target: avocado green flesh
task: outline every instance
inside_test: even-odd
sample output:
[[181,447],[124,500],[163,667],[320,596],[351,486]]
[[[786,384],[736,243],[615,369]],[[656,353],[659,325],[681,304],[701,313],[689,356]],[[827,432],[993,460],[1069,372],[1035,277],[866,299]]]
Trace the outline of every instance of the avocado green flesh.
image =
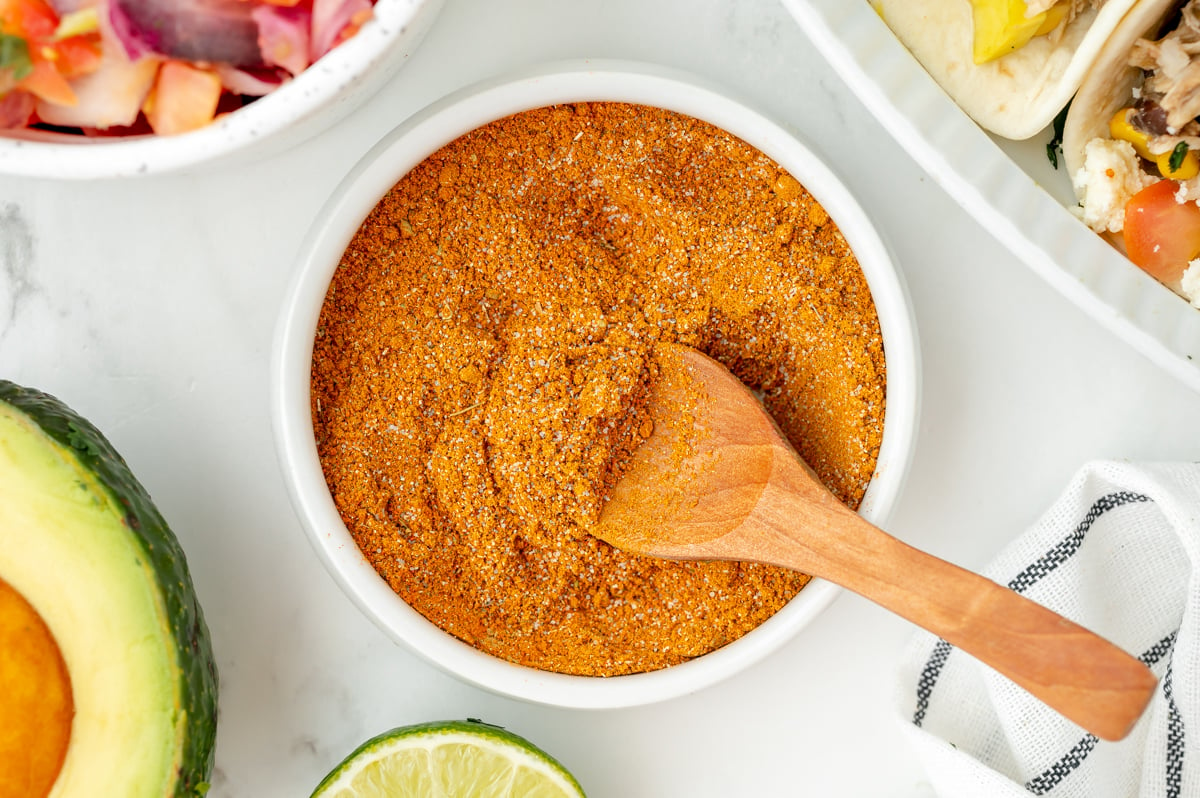
[[190,796],[203,794],[211,768],[215,718],[216,679],[207,634],[177,542],[116,453],[96,429],[49,396],[0,381],[0,575],[39,612],[57,642],[70,675],[75,712],[67,754],[51,796]]

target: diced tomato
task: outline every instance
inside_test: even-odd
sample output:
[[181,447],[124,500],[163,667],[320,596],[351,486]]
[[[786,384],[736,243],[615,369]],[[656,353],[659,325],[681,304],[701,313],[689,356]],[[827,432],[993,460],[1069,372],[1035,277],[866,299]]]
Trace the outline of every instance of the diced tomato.
[[0,130],[7,129],[17,129],[27,126],[33,117],[36,102],[31,94],[20,90],[12,90],[0,95]]
[[1160,281],[1172,286],[1177,284],[1190,261],[1200,256],[1200,209],[1194,201],[1177,202],[1176,196],[1181,184],[1171,180],[1161,180],[1138,192],[1126,203],[1123,235],[1128,256],[1135,264]]
[[43,0],[0,0],[0,31],[21,36],[27,39],[37,41],[48,39],[52,36],[58,24],[58,16],[52,7]]
[[178,134],[202,127],[210,123],[214,118],[222,88],[220,79],[214,71],[195,67],[180,61],[167,61],[160,68],[153,89],[144,106],[143,110],[154,132],[160,135]]
[[68,79],[93,72],[99,67],[102,59],[101,45],[98,37],[89,35],[71,37],[58,41],[55,46],[56,57],[55,62],[59,72]]
[[42,100],[59,105],[71,106],[75,104],[77,100],[74,92],[69,83],[58,70],[53,62],[42,57],[35,57],[33,61],[33,68],[31,73],[18,83],[19,87]]
[[54,37],[60,21],[53,7],[43,0],[0,0],[0,32],[24,39],[33,70],[12,85],[45,102],[65,106],[75,106],[76,96],[68,80],[96,70],[101,62],[100,31],[89,32],[59,40]]

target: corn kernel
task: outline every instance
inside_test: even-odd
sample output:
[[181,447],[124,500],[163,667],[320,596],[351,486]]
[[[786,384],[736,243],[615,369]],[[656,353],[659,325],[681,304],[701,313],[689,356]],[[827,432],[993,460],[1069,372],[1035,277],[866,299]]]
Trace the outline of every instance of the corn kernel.
[[1135,128],[1129,121],[1129,116],[1135,109],[1128,107],[1120,110],[1110,120],[1110,132],[1114,139],[1124,140],[1131,144],[1139,156],[1147,160],[1155,161],[1157,157],[1148,150],[1148,134]]
[[1200,174],[1200,159],[1195,151],[1189,149],[1182,160],[1178,169],[1171,170],[1170,166],[1171,152],[1167,152],[1155,157],[1155,161],[1163,178],[1179,180],[1187,180]]

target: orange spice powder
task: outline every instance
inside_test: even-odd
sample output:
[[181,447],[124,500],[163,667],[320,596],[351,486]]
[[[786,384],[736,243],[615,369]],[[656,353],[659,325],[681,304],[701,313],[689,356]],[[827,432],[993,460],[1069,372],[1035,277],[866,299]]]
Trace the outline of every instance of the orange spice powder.
[[693,346],[718,359],[757,392],[800,454],[841,500],[857,507],[874,468],[883,429],[885,372],[881,333],[866,281],[848,245],[823,208],[789,175],[759,151],[706,123],[668,111],[617,103],[584,103],[527,111],[474,130],[431,156],[397,184],[365,220],[335,273],[318,325],[312,365],[312,414],[324,474],[342,517],[366,557],[401,597],[439,627],[484,651],[520,664],[556,672],[605,676],[658,669],[707,653],[745,634],[781,608],[808,580],[803,574],[745,563],[676,563],[616,551],[588,533],[627,455],[652,429],[645,402],[657,368],[650,352],[659,340]]

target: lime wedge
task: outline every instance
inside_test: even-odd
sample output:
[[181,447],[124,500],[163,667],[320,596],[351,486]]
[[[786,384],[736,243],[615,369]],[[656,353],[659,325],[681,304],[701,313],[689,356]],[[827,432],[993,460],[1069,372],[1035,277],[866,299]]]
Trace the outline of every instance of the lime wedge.
[[533,798],[584,798],[583,790],[561,764],[522,737],[490,724],[472,720],[434,722],[396,728],[369,739],[348,756],[317,786],[312,798]]

